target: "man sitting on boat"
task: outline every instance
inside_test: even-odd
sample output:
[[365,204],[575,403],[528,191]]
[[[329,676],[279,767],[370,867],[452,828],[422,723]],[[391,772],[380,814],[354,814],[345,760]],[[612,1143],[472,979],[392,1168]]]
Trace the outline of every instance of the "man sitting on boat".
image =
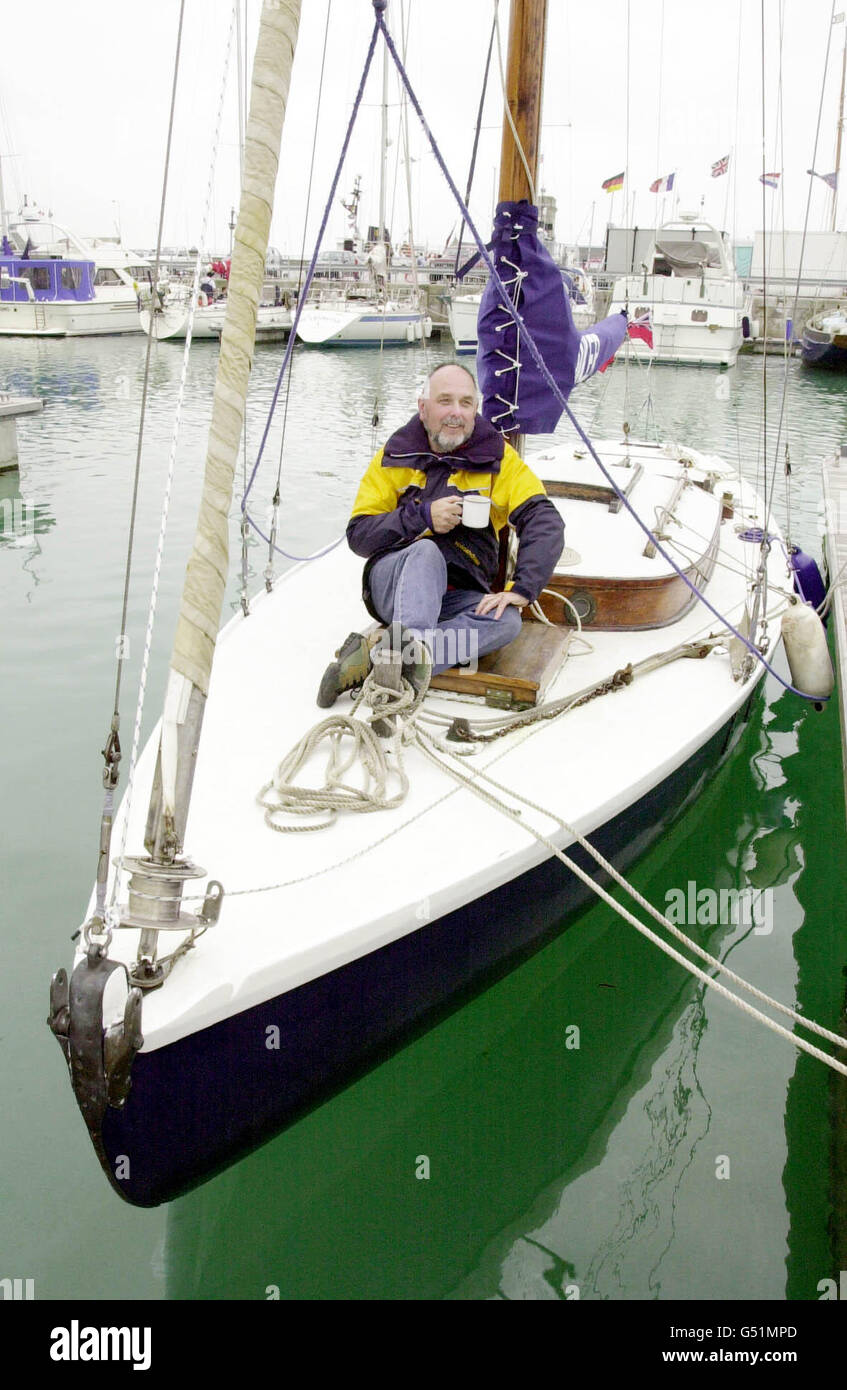
[[[412,675],[424,665],[434,674],[458,663],[467,664],[511,642],[521,629],[520,609],[535,600],[550,578],[563,549],[563,522],[540,481],[498,431],[477,413],[480,396],[472,374],[458,363],[440,365],[431,372],[418,401],[418,413],[376,453],[360,485],[346,533],[351,550],[366,558],[362,597],[373,618],[403,634],[404,674]],[[371,651],[365,635],[351,632],[324,674],[316,701],[322,707],[330,707],[341,692],[361,685],[371,666]],[[509,587],[494,592],[500,561],[499,535],[507,521],[513,525],[520,541],[516,569]],[[463,518],[464,497],[481,498],[482,519]],[[415,661],[406,661],[410,642],[416,653]]]

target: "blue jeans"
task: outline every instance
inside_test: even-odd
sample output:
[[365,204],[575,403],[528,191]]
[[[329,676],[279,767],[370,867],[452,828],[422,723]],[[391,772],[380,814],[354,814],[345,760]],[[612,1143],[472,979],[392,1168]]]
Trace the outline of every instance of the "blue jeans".
[[384,623],[398,622],[415,636],[425,641],[433,658],[433,675],[457,664],[475,666],[478,658],[511,642],[522,628],[519,608],[509,605],[498,620],[492,613],[477,615],[473,610],[484,595],[478,590],[447,589],[447,565],[441,552],[434,542],[422,539],[402,550],[385,555],[375,562],[369,573],[369,587],[374,608]]

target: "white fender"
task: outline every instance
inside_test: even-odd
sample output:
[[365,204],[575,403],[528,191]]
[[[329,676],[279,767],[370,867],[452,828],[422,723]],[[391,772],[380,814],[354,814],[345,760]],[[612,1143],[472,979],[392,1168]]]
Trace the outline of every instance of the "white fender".
[[782,616],[781,624],[782,636],[793,682],[796,688],[809,695],[819,698],[829,697],[834,687],[834,675],[827,645],[825,630],[822,622],[815,610],[802,602],[794,602]]

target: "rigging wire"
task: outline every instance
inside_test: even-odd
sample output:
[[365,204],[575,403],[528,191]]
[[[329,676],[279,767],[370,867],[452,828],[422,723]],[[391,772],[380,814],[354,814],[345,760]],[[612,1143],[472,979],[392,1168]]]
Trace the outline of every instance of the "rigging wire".
[[[630,0],[627,0],[626,19],[626,85],[625,108],[625,163],[624,186],[629,194],[630,123],[630,90],[631,56]],[[629,367],[631,352],[627,343],[627,349],[624,354],[624,395],[623,410],[625,419],[629,412],[629,402],[630,382]],[[624,279],[625,291],[624,305],[627,322],[630,314],[629,287],[629,276]],[[635,242],[635,232],[633,228],[633,250],[630,256],[630,269],[634,260]]]
[[[333,0],[328,0],[320,70],[308,183],[299,260],[297,288],[295,292],[299,306],[302,286],[302,272],[311,202],[317,142],[320,119],[329,31]],[[286,385],[276,481],[276,494],[279,494],[293,367],[288,374]],[[247,494],[246,470],[243,497]],[[290,332],[293,339],[294,333],[293,325]]]
[[[148,335],[142,389],[139,426],[130,516],[120,631],[120,654],[117,663],[113,718],[118,719],[123,657],[122,653],[125,646],[129,591],[131,575],[144,431],[152,349],[152,336]],[[185,0],[180,0],[180,4],[163,177],[153,275],[154,294],[158,282],[168,179],[169,173],[185,5]]]
[[237,4],[234,8],[227,41],[208,176],[205,207],[194,271],[194,276],[170,450],[150,599],[137,703],[122,822],[122,832],[116,872],[113,878],[109,914],[114,915],[119,882],[122,874],[139,748],[147,678],[157,606],[161,570],[180,430],[192,336],[193,319],[198,297],[201,255],[205,241],[213,199],[214,179],[218,153],[235,24]]
[[[469,206],[473,182],[486,95],[497,20],[497,11],[499,0],[495,0],[493,17],[484,71],[474,137],[465,195],[465,203]],[[461,265],[461,254],[465,225],[464,219],[460,224],[454,272],[455,277]]]
[[[824,77],[821,86],[812,159],[812,169],[816,169],[825,91],[835,13],[835,0],[831,0],[830,22],[828,28],[823,71]],[[805,250],[809,222],[813,182],[813,176],[809,172],[809,181],[795,288],[791,316],[792,324],[796,325]],[[777,458],[782,429],[785,406],[788,393],[787,374],[786,369],[786,384],[782,397],[775,450],[775,462]],[[765,515],[765,526],[767,527],[770,512],[768,508]],[[787,536],[790,541],[790,528]],[[766,258],[763,254],[763,266]]]
[[[358,89],[354,101],[315,245],[297,305],[285,352],[272,397],[264,430],[255,462],[241,501],[241,509],[256,532],[268,545],[271,541],[246,510],[247,499],[254,484],[264,451],[282,384],[289,366],[303,305],[312,281],[318,257],[357,117],[360,108],[380,29],[378,16],[371,37]],[[275,552],[295,561],[311,560],[329,552],[343,541],[343,534],[328,546],[310,556],[294,556],[274,544]],[[392,44],[391,51],[397,63],[396,51]]]
[[[429,308],[428,299],[422,309],[422,296],[418,276],[417,255],[415,243],[411,172],[411,159],[408,118],[408,103],[405,92],[397,79],[401,97],[401,131],[403,139],[409,226],[409,243],[411,252],[413,292],[416,307],[421,313],[421,344],[423,351],[425,370],[428,374],[430,367],[430,360],[428,343],[424,320],[428,316]],[[401,10],[404,62],[408,49],[410,26],[410,0],[409,4]]]
[[[115,788],[118,781],[121,752],[119,732],[121,679],[127,641],[126,631],[143,443],[153,338],[149,334],[146,351],[126,558],[120,634],[116,646],[117,665],[113,711],[105,747],[102,751],[104,762],[102,777],[104,790],[95,896],[95,918],[102,920],[107,916],[106,903],[110,847],[113,821]],[[158,281],[164,220],[184,17],[185,0],[181,0],[178,23],[170,108],[153,276],[154,294]],[[128,776],[127,798],[132,784],[135,749],[134,745]],[[142,678],[146,677],[146,667],[142,666]]]

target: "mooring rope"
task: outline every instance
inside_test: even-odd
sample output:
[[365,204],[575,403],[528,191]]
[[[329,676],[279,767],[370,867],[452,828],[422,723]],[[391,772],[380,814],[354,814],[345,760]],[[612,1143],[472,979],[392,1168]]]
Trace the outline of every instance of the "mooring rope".
[[[341,811],[365,812],[396,807],[404,800],[409,783],[403,763],[402,747],[410,742],[441,771],[532,836],[625,921],[707,987],[713,989],[742,1012],[846,1077],[847,1066],[775,1021],[686,958],[623,905],[547,835],[528,822],[520,809],[508,803],[507,798],[551,820],[586,852],[645,911],[685,947],[751,997],[840,1048],[847,1049],[847,1040],[760,990],[698,944],[646,899],[584,835],[565,819],[475,767],[473,774],[465,772],[456,753],[424,731],[416,721],[416,706],[421,698],[406,682],[402,693],[383,689],[372,670],[360,695],[372,706],[371,720],[382,717],[385,699],[394,700],[396,713],[407,712],[405,727],[399,724],[393,740],[386,746],[363,721],[339,715],[324,721],[298,742],[282,762],[274,779],[263,787],[257,799],[266,809],[266,822],[275,830],[321,829],[333,822]],[[325,789],[295,788],[290,780],[327,737],[332,744]],[[285,826],[275,819],[279,813],[314,816],[322,812],[327,818],[314,826]],[[368,781],[364,788],[352,787],[342,780],[361,752]],[[389,751],[397,757],[393,772],[400,782],[400,789],[388,797]],[[346,758],[340,757],[340,741],[349,734],[354,742]],[[271,790],[278,796],[276,801],[265,800]],[[456,761],[454,766],[443,756],[446,752]]]
[[[478,786],[458,769],[449,768],[436,753],[427,749],[425,735],[417,738],[417,745],[427,757],[489,804],[519,825],[545,847],[620,916],[661,950],[709,988],[713,989],[746,1014],[836,1071],[847,1077],[847,1066],[771,1019],[688,960],[631,913],[545,835],[528,824],[521,814]],[[579,843],[652,915],[690,948],[714,965],[750,993],[841,1048],[847,1049],[847,1040],[823,1028],[758,990],[705,952],[649,903],[582,837],[578,836]],[[495,784],[527,805],[565,826],[559,817],[514,792]]]

